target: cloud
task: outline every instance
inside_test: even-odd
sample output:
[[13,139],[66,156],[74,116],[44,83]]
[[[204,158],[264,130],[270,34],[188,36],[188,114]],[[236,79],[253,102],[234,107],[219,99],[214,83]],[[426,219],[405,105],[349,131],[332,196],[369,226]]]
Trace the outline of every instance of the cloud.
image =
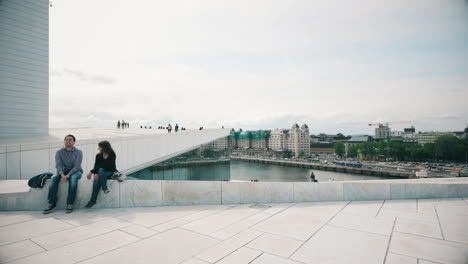
[[72,76],[76,78],[78,80],[84,82],[96,83],[107,84],[115,84],[117,79],[106,76],[90,74],[79,70],[76,70],[65,68],[62,70],[53,70],[50,72],[50,76],[56,78],[62,78],[68,76]]
[[[156,125],[178,122],[188,127],[211,127],[229,126],[256,129],[288,128],[294,123],[307,123],[313,132],[374,133],[366,124],[377,121],[413,121],[420,129],[453,130],[464,125],[465,120],[450,118],[468,116],[466,105],[468,76],[468,8],[465,2],[429,0],[376,2],[369,0],[357,6],[354,2],[332,1],[280,1],[274,0],[254,1],[183,1],[179,3],[151,1],[97,1],[83,0],[55,2],[50,14],[51,69],[50,90],[51,126],[64,126],[67,118],[77,125],[114,127],[117,119],[132,120],[135,124]],[[397,124],[395,130],[407,125]],[[107,11],[103,20],[103,10]]]

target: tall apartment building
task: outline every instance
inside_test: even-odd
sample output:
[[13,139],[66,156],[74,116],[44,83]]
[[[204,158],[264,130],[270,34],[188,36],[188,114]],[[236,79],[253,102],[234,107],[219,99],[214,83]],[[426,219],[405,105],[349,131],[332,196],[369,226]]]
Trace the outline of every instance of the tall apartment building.
[[233,146],[237,146],[237,148],[246,149],[265,149],[267,148],[267,144],[268,136],[270,132],[269,130],[260,130],[258,131],[254,131],[232,132],[230,137],[233,142]]
[[375,139],[379,140],[384,139],[386,139],[390,138],[391,134],[391,128],[385,125],[378,125],[380,126],[375,129]]
[[270,130],[261,130],[260,131],[256,131],[252,132],[251,137],[251,148],[256,149],[267,149],[267,142],[269,139]]
[[302,151],[306,155],[310,155],[310,133],[307,125],[303,124],[300,128],[298,124],[294,124],[290,130],[278,129],[271,131],[270,138],[269,137],[268,147],[273,150],[288,150],[293,152],[297,158]]
[[271,131],[269,140],[268,144],[268,148],[274,150],[283,150],[287,149],[287,145],[286,144],[287,140],[286,139],[289,132],[289,130],[281,129],[276,129]]

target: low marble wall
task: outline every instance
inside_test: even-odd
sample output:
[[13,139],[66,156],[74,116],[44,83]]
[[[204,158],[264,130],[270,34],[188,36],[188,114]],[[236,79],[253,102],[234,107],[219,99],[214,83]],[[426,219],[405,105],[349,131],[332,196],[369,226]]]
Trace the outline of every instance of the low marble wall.
[[[207,181],[185,181],[129,180],[121,183],[111,180],[107,182],[111,192],[107,194],[100,192],[95,208],[104,208],[191,205],[249,204],[254,203],[292,203],[326,201],[375,200],[442,198],[468,197],[468,180],[447,181],[442,179],[438,181],[400,181],[373,181],[323,182],[319,183],[303,182],[229,182]],[[0,181],[0,210],[39,210],[47,206],[48,183],[43,189],[31,189],[24,191],[28,181],[23,181],[24,186],[20,186],[21,181]],[[79,182],[77,197],[75,203],[75,208],[83,208],[91,197],[92,181],[83,177]],[[68,190],[68,183],[59,183],[58,208],[64,209]],[[11,188],[18,188],[16,192]],[[7,188],[7,182],[11,187]]]

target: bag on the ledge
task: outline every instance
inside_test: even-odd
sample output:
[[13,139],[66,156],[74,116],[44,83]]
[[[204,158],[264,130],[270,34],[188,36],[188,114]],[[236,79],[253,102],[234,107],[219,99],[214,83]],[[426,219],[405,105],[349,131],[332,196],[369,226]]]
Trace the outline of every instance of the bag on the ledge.
[[118,171],[115,171],[111,177],[111,179],[116,180],[119,182],[121,182],[127,178],[128,177],[124,174]]
[[29,179],[28,184],[31,188],[42,188],[45,184],[46,179],[50,179],[53,174],[54,173],[46,172],[32,177],[32,178]]

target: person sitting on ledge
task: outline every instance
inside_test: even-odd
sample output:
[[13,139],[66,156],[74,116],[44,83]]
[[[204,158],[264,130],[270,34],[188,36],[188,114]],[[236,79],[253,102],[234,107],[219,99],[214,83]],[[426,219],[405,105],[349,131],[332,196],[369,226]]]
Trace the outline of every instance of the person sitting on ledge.
[[69,134],[64,139],[64,147],[60,149],[56,152],[55,159],[57,172],[50,180],[48,196],[48,207],[42,212],[46,214],[50,213],[56,206],[59,181],[64,182],[68,181],[69,183],[67,202],[66,213],[71,213],[73,209],[73,205],[76,197],[78,182],[82,175],[82,170],[81,165],[83,157],[82,151],[74,147],[76,139],[74,136]]
[[310,176],[311,182],[318,182],[315,177],[314,172],[312,172]]
[[98,143],[99,152],[96,156],[95,161],[94,168],[88,173],[87,178],[90,179],[94,175],[92,194],[90,201],[84,207],[89,208],[96,204],[97,197],[101,187],[104,193],[109,193],[110,191],[107,186],[107,179],[111,177],[116,170],[116,155],[109,142],[105,140]]

